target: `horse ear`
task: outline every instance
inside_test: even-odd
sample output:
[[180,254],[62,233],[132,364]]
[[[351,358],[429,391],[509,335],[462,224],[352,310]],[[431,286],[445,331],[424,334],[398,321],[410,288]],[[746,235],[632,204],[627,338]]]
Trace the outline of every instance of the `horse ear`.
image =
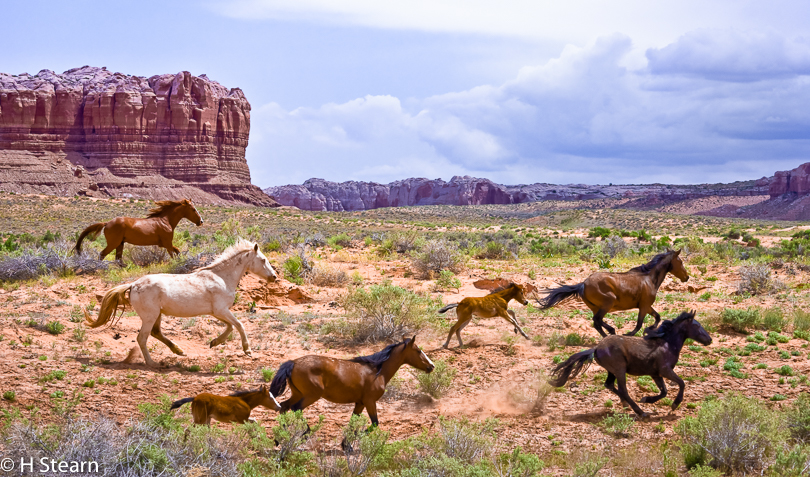
[[413,347],[415,347],[415,343],[416,335],[414,335],[410,342],[410,345]]
[[677,256],[681,253],[681,249],[677,249],[679,250],[675,250],[675,256]]
[[259,248],[258,243],[255,243],[254,247],[254,251],[257,252],[258,252]]

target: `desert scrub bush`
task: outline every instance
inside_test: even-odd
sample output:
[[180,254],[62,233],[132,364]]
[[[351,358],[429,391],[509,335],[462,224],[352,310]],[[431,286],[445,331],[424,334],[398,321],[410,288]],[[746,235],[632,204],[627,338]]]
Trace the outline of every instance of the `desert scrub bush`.
[[799,308],[795,308],[792,313],[793,323],[793,327],[794,331],[810,331],[810,313],[807,312]]
[[293,412],[288,412],[277,415],[276,420],[276,424],[272,429],[272,433],[278,446],[278,450],[276,455],[276,459],[281,462],[285,461],[305,443],[309,436],[318,431],[322,426],[324,417],[319,415],[319,423],[312,427],[309,426],[301,410]]
[[313,268],[313,264],[307,251],[303,245],[296,248],[284,261],[282,265],[284,271],[284,275],[287,280],[296,284],[301,285],[311,275]]
[[545,467],[545,463],[533,454],[523,452],[521,447],[517,446],[512,452],[501,453],[493,458],[493,467],[494,475],[501,477],[531,477],[538,476]]
[[347,233],[343,232],[329,237],[326,242],[329,246],[339,251],[342,248],[351,246],[351,237]]
[[400,340],[403,335],[412,335],[434,325],[436,318],[434,311],[440,304],[440,299],[434,300],[429,296],[416,293],[392,284],[388,279],[379,285],[372,285],[367,289],[359,287],[353,289],[342,299],[344,308],[352,321],[346,324],[342,333],[356,342],[376,342],[386,340]]
[[48,275],[52,275],[61,277],[89,273],[95,273],[108,268],[110,262],[101,261],[94,258],[96,254],[85,250],[82,254],[76,255],[73,249],[74,244],[64,241],[59,241],[47,244],[44,248],[25,248],[16,251],[13,256],[7,256],[0,260],[0,281],[15,281],[32,279]]
[[759,264],[761,265],[741,266],[739,269],[740,282],[738,286],[739,293],[749,293],[753,295],[765,294],[784,289],[785,287],[784,283],[771,277],[771,269],[769,265],[765,264]]
[[772,465],[768,470],[768,475],[775,477],[802,477],[810,475],[810,446],[796,445],[793,448],[780,450],[777,454]]
[[605,431],[618,437],[628,437],[635,422],[634,418],[631,415],[623,413],[615,413],[615,412],[610,415],[605,417],[600,423],[601,426]]
[[342,443],[345,451],[347,469],[352,476],[361,476],[367,471],[374,461],[383,451],[390,434],[375,426],[366,430],[369,422],[365,416],[359,415],[352,415],[349,422],[342,430],[343,439]]
[[57,320],[53,320],[45,324],[44,329],[50,334],[54,335],[58,335],[65,331],[65,325]]
[[456,373],[456,369],[452,368],[444,360],[436,360],[434,363],[434,370],[430,373],[420,372],[418,371],[414,373],[421,391],[435,398],[440,398],[445,392],[449,390]]
[[708,465],[724,471],[745,473],[764,468],[787,437],[778,414],[764,406],[760,401],[734,394],[720,400],[704,401],[696,416],[683,418],[675,428],[681,439],[681,447],[687,467],[691,468],[697,465]]
[[768,330],[777,332],[781,332],[787,324],[782,309],[778,307],[772,307],[767,309],[763,313],[763,317],[762,322],[764,327]]
[[440,416],[437,434],[428,440],[428,446],[435,452],[440,452],[447,456],[469,464],[474,463],[487,457],[493,448],[496,440],[495,430],[499,424],[498,419],[490,418],[482,422],[471,421],[464,417],[460,419],[454,419]]
[[461,280],[455,276],[453,272],[449,270],[442,270],[439,275],[435,282],[434,289],[438,291],[445,290],[454,289],[458,291],[462,285]]
[[423,279],[432,279],[437,276],[443,271],[449,271],[453,273],[457,273],[462,269],[463,263],[463,255],[458,250],[456,244],[441,239],[436,240],[429,240],[424,245],[412,258],[412,267],[417,277]]
[[317,286],[337,288],[338,287],[342,287],[349,283],[350,279],[346,272],[339,268],[326,265],[319,264],[314,266],[311,274],[310,281],[313,284]]
[[785,416],[786,420],[786,424],[792,438],[797,441],[803,443],[810,443],[810,394],[803,392],[796,399],[787,411]]
[[721,313],[722,323],[741,333],[747,333],[749,329],[758,327],[761,323],[761,316],[759,308],[750,308],[746,310],[726,308]]
[[154,264],[165,262],[169,257],[165,249],[157,246],[136,246],[128,248],[129,258],[136,264],[141,267],[147,267]]
[[601,241],[600,247],[601,251],[610,258],[614,258],[619,255],[627,252],[628,248],[627,244],[620,236],[613,235]]

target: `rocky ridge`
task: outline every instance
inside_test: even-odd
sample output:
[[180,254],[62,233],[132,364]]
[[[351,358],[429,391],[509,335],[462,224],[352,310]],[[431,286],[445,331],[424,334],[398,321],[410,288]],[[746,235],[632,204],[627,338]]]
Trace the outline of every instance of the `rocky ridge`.
[[70,195],[78,194],[103,197],[188,198],[210,203],[241,202],[269,206],[278,204],[250,183],[250,173],[245,159],[250,127],[250,105],[240,88],[229,89],[203,75],[196,77],[187,72],[143,77],[114,73],[104,68],[85,66],[58,74],[46,69],[35,75],[11,75],[0,73],[0,191]]

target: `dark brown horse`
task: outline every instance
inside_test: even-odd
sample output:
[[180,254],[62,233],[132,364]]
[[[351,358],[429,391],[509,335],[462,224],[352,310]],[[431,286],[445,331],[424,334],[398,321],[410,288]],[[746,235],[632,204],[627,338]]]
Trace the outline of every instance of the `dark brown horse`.
[[292,392],[290,399],[281,403],[281,412],[302,410],[322,398],[334,403],[355,404],[353,414],[359,415],[366,408],[373,425],[378,425],[376,403],[383,395],[387,384],[404,363],[429,373],[434,369],[434,365],[424,352],[415,344],[415,337],[393,344],[374,354],[346,360],[314,355],[308,355],[283,363],[271,383],[270,390],[273,395],[280,396],[285,390],[288,382]]
[[170,410],[178,408],[191,401],[193,419],[195,424],[210,425],[211,418],[226,423],[243,423],[249,420],[250,414],[254,408],[260,405],[272,410],[279,411],[280,407],[277,401],[263,384],[258,390],[237,392],[228,396],[222,396],[206,393],[199,394],[195,397],[181,399],[172,403]]
[[[695,317],[695,311],[681,313],[675,320],[665,320],[660,327],[652,330],[644,337],[610,336],[603,339],[596,347],[576,353],[555,368],[549,383],[556,387],[563,386],[569,379],[578,376],[594,359],[602,367],[608,371],[605,387],[620,397],[622,401],[628,403],[638,416],[645,417],[649,416],[628,395],[626,384],[626,375],[643,376],[650,376],[660,391],[660,395],[643,397],[641,403],[653,403],[667,396],[667,390],[663,378],[676,382],[679,387],[679,392],[672,404],[672,410],[677,409],[683,399],[685,383],[674,371],[680,353],[686,339],[690,338],[704,345],[711,345],[712,339]],[[614,386],[614,382],[618,382],[618,390]]]
[[86,236],[90,236],[94,240],[103,229],[107,244],[106,248],[100,253],[99,259],[103,260],[112,250],[116,249],[116,260],[121,260],[125,243],[142,246],[156,245],[167,250],[170,256],[176,255],[180,251],[173,246],[173,236],[174,230],[181,219],[185,218],[199,226],[203,224],[203,220],[191,200],[185,199],[181,201],[156,201],[157,207],[150,210],[150,214],[145,219],[126,217],[118,217],[106,223],[97,223],[87,227],[80,235],[74,250],[81,254],[81,245]]
[[519,325],[513,311],[508,309],[508,302],[513,299],[524,305],[529,304],[524,295],[523,287],[511,281],[507,286],[493,290],[489,295],[482,297],[467,297],[457,304],[449,304],[437,311],[442,314],[453,308],[457,308],[456,312],[458,320],[450,329],[444,348],[448,348],[451,337],[455,333],[459,342],[459,346],[463,346],[463,342],[460,336],[460,332],[471,320],[473,315],[483,318],[489,318],[498,317],[502,318],[514,326],[514,333],[520,333],[524,338],[530,339]]
[[619,273],[596,272],[590,275],[584,282],[573,285],[566,285],[546,291],[548,295],[539,302],[541,309],[548,309],[576,295],[593,311],[594,328],[603,336],[608,336],[603,329],[607,329],[610,334],[615,334],[615,329],[602,320],[607,313],[638,308],[639,312],[635,328],[626,335],[633,336],[641,329],[645,315],[650,314],[655,317],[655,322],[649,329],[656,327],[660,321],[660,315],[652,308],[658,290],[666,277],[667,273],[671,273],[683,282],[688,280],[689,276],[679,256],[681,250],[664,252],[655,256],[646,264],[633,268],[627,272]]

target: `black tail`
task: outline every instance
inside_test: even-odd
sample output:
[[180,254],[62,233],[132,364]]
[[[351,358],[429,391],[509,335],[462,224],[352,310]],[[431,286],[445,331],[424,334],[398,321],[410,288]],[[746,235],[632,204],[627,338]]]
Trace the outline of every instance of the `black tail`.
[[77,241],[77,243],[74,249],[78,255],[81,253],[81,245],[86,236],[90,235],[90,239],[93,241],[104,228],[106,224],[104,223],[96,223],[86,228],[80,235]]
[[273,396],[278,397],[286,391],[287,381],[290,377],[295,363],[291,360],[283,363],[278,370],[273,379],[270,385],[270,391]]
[[195,398],[191,397],[190,398],[186,398],[173,402],[171,406],[170,405],[170,410],[172,410],[176,409],[189,402],[192,402]]
[[571,378],[575,377],[586,370],[594,358],[595,348],[593,348],[576,353],[570,357],[564,362],[556,366],[552,373],[552,378],[547,382],[555,387],[561,387]]
[[548,309],[574,296],[582,297],[584,293],[584,282],[574,285],[565,285],[554,289],[548,290],[546,297],[538,301],[541,309]]
[[452,304],[449,304],[442,308],[438,310],[438,313],[444,313],[451,309],[458,307],[458,304],[456,303]]

